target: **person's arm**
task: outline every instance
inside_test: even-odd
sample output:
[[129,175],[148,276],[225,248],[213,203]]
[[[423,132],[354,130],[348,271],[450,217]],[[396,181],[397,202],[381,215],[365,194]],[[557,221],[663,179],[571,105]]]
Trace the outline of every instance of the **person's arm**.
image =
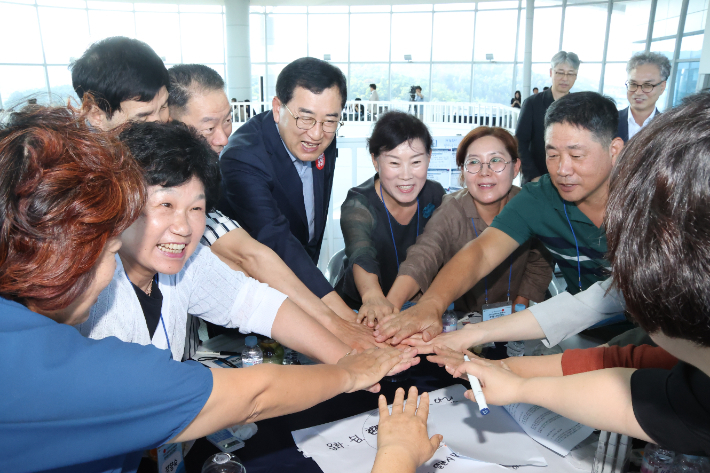
[[523,297],[529,301],[531,300],[538,303],[543,301],[553,275],[554,262],[548,252],[536,238],[531,243],[528,253],[523,275],[518,290],[518,295]]
[[[310,257],[301,243],[291,232],[289,220],[284,216],[271,192],[275,178],[264,169],[260,168],[261,163],[259,158],[237,149],[229,149],[221,156],[220,163],[223,181],[222,189],[223,193],[219,208],[224,214],[239,221],[247,232],[260,242],[273,250],[303,283],[320,299],[334,290]],[[274,126],[270,123],[263,123],[263,126]]]
[[503,232],[490,226],[477,238],[466,245],[443,267],[429,288],[416,305],[402,312],[399,317],[385,317],[377,326],[374,334],[378,343],[391,339],[390,343],[394,345],[416,333],[422,332],[423,341],[428,342],[442,331],[441,316],[450,303],[460,297],[495,268],[519,246],[518,242]]
[[521,161],[521,168],[524,179],[529,180],[529,176],[536,176],[539,174],[531,154],[530,147],[532,140],[533,119],[534,111],[533,101],[534,95],[526,99],[522,104],[519,115],[515,135],[518,142],[518,149]]
[[[237,229],[229,232],[218,239],[209,249],[231,268],[237,270],[240,266],[244,268],[247,275],[252,277],[287,295],[295,304],[346,344],[352,348],[364,349],[376,346],[371,331],[357,324],[348,322],[334,313],[326,304],[309,290],[273,250],[254,239],[243,229]],[[341,300],[334,291],[324,297],[330,299],[332,295]],[[343,306],[353,315],[353,322],[355,314],[343,302]]]
[[362,322],[365,318],[368,326],[373,327],[374,321],[394,312],[399,312],[399,309],[389,302],[385,296],[380,286],[378,275],[374,274],[368,272],[357,264],[353,264],[352,268],[354,281],[362,301],[362,305],[357,315],[357,321]]
[[345,392],[353,392],[375,384],[401,360],[402,356],[396,349],[380,349],[371,349],[362,354],[345,357],[336,365],[296,366],[279,366],[266,364],[242,369],[211,369],[213,384],[210,396],[200,412],[185,429],[170,441],[180,442],[199,438],[232,425],[258,421],[303,410]]
[[379,414],[380,418],[378,426],[377,443],[378,444],[376,458],[373,466],[372,473],[414,473],[417,468],[433,456],[443,439],[442,435],[436,434],[429,438],[427,431],[427,423],[429,407],[429,397],[427,392],[422,394],[417,409],[417,388],[413,386],[409,389],[408,402],[404,405],[404,388],[398,388],[395,394],[391,415],[384,395],[380,395],[378,401]]
[[[522,402],[545,407],[563,416],[593,428],[627,435],[646,441],[652,441],[639,424],[635,417],[632,404],[630,380],[635,370],[626,368],[614,368],[561,377],[550,377],[522,378],[501,366],[485,360],[473,359],[462,364],[457,369],[447,366],[446,370],[456,377],[466,373],[476,376],[480,380],[487,403],[495,405],[505,405],[518,402]],[[475,399],[470,389],[465,396],[471,400]]]

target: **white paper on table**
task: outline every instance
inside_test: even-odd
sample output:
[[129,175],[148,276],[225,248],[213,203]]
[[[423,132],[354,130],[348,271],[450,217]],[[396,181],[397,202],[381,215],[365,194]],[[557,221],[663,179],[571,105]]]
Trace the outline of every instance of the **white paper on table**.
[[592,428],[571,420],[545,408],[525,403],[517,403],[503,406],[511,416],[530,437],[546,447],[563,456],[567,455],[573,448],[592,434]]

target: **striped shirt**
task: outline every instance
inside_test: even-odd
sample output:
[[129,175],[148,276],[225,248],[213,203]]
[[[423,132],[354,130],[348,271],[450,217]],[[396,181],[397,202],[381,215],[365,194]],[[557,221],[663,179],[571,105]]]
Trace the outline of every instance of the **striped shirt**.
[[[543,175],[538,182],[527,183],[518,195],[511,200],[495,218],[491,225],[507,234],[521,245],[534,236],[547,247],[560,269],[568,285],[567,291],[573,294],[578,293],[581,279],[581,289],[585,290],[595,283],[609,278],[610,264],[605,258],[607,243],[604,229],[596,227],[586,215],[578,209],[574,203],[566,202],[561,198],[548,175]],[[579,271],[576,244],[579,249]]]

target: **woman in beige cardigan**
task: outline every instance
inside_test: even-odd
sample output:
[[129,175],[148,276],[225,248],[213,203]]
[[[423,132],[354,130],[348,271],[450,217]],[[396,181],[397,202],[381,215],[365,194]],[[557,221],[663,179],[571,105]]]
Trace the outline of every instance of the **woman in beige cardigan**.
[[[465,188],[452,194],[445,196],[440,207],[434,212],[430,223],[414,245],[408,249],[406,260],[400,266],[397,277],[386,298],[398,308],[427,289],[440,269],[466,244],[488,227],[509,200],[521,190],[511,183],[519,172],[521,164],[518,154],[516,139],[508,132],[500,127],[477,127],[467,134],[460,143],[456,155],[456,163],[462,171],[461,180]],[[510,301],[511,305],[523,304],[527,307],[530,301],[541,302],[552,276],[552,269],[545,249],[535,241],[529,241],[515,252],[502,264],[455,302],[455,309],[468,312],[482,312],[482,305]]]

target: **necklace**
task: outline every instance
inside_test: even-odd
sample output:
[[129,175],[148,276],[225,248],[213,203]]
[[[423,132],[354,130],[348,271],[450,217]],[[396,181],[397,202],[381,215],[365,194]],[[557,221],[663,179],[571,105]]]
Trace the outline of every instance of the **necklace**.
[[144,291],[147,294],[145,295],[151,296],[152,292],[153,281],[151,278],[148,288]]

